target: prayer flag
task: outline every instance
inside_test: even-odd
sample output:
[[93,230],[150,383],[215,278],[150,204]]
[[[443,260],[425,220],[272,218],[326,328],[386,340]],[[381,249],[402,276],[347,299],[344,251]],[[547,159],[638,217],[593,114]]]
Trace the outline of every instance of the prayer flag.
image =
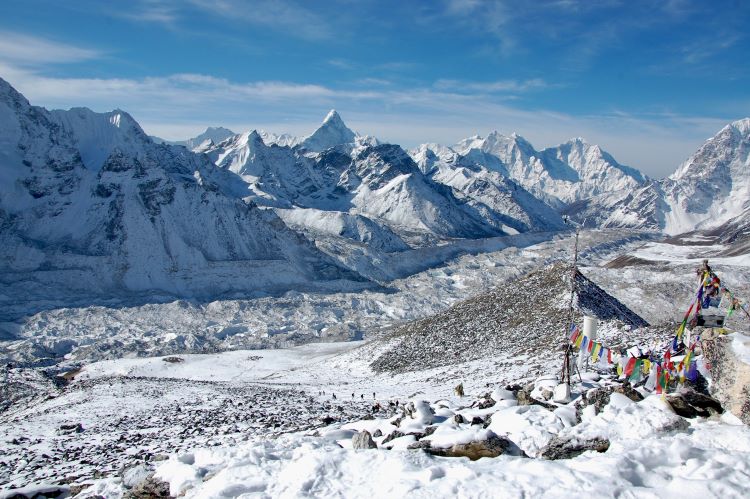
[[625,376],[629,376],[633,373],[634,367],[635,369],[636,360],[634,357],[630,357],[625,367],[624,372]]
[[651,364],[650,360],[646,359],[645,358],[642,362],[642,371],[644,375],[649,373],[651,369]]
[[571,336],[570,337],[570,341],[574,344],[580,334],[580,330],[577,326],[573,325],[572,330]]
[[641,366],[642,362],[641,359],[633,359],[635,360],[630,378],[629,378],[631,382],[636,382],[640,380],[641,372]]

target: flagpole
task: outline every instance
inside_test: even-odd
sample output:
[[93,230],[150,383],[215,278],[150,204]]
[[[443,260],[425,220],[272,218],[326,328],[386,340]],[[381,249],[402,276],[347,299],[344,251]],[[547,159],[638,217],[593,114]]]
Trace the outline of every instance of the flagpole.
[[[561,374],[561,382],[565,382],[569,387],[571,383],[571,367],[570,367],[572,351],[572,346],[568,340],[569,328],[573,322],[573,305],[576,288],[577,264],[578,258],[578,247],[580,230],[580,226],[576,226],[573,263],[571,279],[571,290],[569,302],[567,322],[565,328],[565,337],[566,341],[565,356],[563,364],[563,371]],[[579,377],[582,381],[580,371],[578,371]]]

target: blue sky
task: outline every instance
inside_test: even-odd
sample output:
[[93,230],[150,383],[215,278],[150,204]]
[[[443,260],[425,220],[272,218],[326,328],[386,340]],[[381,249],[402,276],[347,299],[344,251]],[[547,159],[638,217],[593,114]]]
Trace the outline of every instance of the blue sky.
[[658,178],[671,172],[695,149],[727,123],[750,115],[750,43],[746,27],[750,18],[750,2],[743,1],[623,0],[484,1],[478,0],[393,1],[387,0],[331,0],[318,2],[290,0],[185,0],[77,1],[5,0],[0,25],[0,74],[34,103],[55,109],[84,105],[100,112],[120,108],[130,112],[148,133],[171,139],[192,137],[207,127],[221,125],[237,131],[258,128],[301,135],[311,132],[331,108],[336,108],[352,129],[410,147],[426,141],[450,144],[473,134],[485,135],[492,130],[523,135],[539,149],[581,136],[611,152],[619,160]]

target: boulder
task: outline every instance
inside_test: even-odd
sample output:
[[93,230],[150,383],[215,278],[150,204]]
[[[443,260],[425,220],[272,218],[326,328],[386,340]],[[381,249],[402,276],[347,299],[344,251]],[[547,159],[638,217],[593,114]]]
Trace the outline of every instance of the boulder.
[[588,406],[593,405],[597,414],[602,411],[605,406],[610,402],[610,395],[613,393],[619,393],[636,402],[643,400],[643,396],[637,391],[631,387],[629,383],[626,382],[621,385],[597,388],[586,393],[584,393],[580,400],[575,403],[576,407],[579,412]]
[[444,457],[468,457],[471,461],[486,457],[495,457],[507,453],[511,453],[518,454],[517,446],[507,439],[490,432],[485,440],[474,441],[462,444],[456,444],[447,448],[434,448],[428,440],[423,440],[410,445],[408,449],[421,449],[432,455]]
[[548,401],[552,398],[554,394],[553,391],[546,387],[542,388],[541,387],[540,393],[541,397],[546,401]]
[[683,389],[676,393],[670,394],[665,398],[675,412],[675,413],[683,417],[689,418],[702,417],[709,417],[713,414],[719,414],[723,413],[723,409],[720,403],[711,397],[688,388],[689,389]]
[[148,466],[143,464],[131,466],[122,470],[121,474],[123,486],[128,489],[131,489],[150,477],[153,473],[153,469]]
[[122,495],[123,499],[143,499],[166,498],[171,498],[170,493],[169,484],[159,479],[152,475],[139,483],[131,489],[127,491]]
[[587,451],[592,450],[600,453],[607,451],[610,445],[609,440],[602,438],[590,438],[590,439],[566,438],[557,436],[552,438],[546,446],[541,451],[539,457],[549,460],[566,459],[573,458]]
[[381,444],[382,445],[384,445],[393,440],[397,438],[399,438],[404,436],[406,435],[402,432],[397,430],[395,430],[392,432],[384,438]]
[[714,411],[720,414],[724,412],[724,410],[720,402],[714,398],[692,389],[686,389],[679,392],[687,402],[694,407],[708,410],[709,411]]
[[750,365],[748,357],[750,350],[750,337],[737,333],[722,335],[711,330],[705,330],[701,337],[704,356],[708,363],[711,380],[710,392],[721,404],[724,408],[736,416],[746,425],[750,425]]
[[84,431],[84,429],[81,423],[73,423],[69,424],[63,424],[59,426],[58,431],[59,434],[63,434],[80,433]]
[[355,434],[352,438],[352,447],[356,450],[377,448],[376,444],[373,440],[371,434],[367,431],[363,431]]

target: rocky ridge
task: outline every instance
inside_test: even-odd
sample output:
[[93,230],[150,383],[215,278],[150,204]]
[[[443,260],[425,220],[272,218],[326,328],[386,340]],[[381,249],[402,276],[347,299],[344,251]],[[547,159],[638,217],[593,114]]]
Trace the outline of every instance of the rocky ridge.
[[[532,272],[524,277],[507,281],[495,290],[458,303],[444,312],[400,327],[381,340],[386,350],[370,364],[374,370],[398,372],[423,369],[494,356],[501,352],[507,356],[549,358],[559,353],[559,348],[565,342],[568,320],[567,315],[572,269],[569,265],[557,263]],[[579,272],[576,275],[576,292],[574,302],[574,321],[581,324],[583,314],[597,316],[601,322],[601,329],[615,331],[647,326],[647,322]],[[627,333],[615,333],[619,342],[626,341]]]

